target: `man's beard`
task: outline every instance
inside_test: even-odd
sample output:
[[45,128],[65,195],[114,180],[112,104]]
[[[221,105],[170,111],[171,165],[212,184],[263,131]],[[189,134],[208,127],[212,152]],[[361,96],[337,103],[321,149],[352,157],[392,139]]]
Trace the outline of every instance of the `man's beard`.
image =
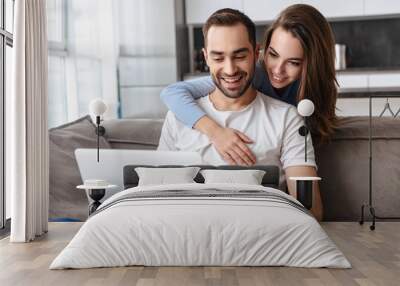
[[[223,86],[219,81],[223,79],[218,80],[216,76],[213,74],[211,74],[211,77],[215,85],[226,97],[234,99],[237,98],[241,97],[247,90],[251,84],[254,77],[254,70],[251,75],[250,75],[248,79],[242,87],[237,91],[232,92],[232,91],[225,89]],[[233,76],[236,76],[240,74],[242,77],[246,77],[247,73],[246,73],[242,71]]]

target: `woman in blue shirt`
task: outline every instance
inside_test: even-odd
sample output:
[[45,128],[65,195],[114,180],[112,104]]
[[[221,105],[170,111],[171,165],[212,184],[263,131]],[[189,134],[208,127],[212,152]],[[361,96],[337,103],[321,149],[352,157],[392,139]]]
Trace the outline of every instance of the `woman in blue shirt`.
[[[296,4],[289,7],[282,11],[276,21],[267,29],[263,46],[262,59],[257,63],[252,84],[255,89],[267,95],[296,106],[299,101],[306,98],[312,100],[315,106],[315,112],[309,119],[308,123],[314,138],[318,141],[326,141],[332,134],[337,124],[335,113],[335,108],[337,96],[337,84],[335,76],[334,61],[335,57],[334,46],[335,42],[333,34],[329,24],[321,13],[310,5]],[[210,76],[199,79],[172,84],[162,91],[161,98],[168,107],[181,121],[207,135],[225,161],[230,164],[252,165],[257,160],[246,144],[252,143],[252,140],[243,133],[233,129],[221,127],[204,113],[194,100],[208,94],[216,88]]]

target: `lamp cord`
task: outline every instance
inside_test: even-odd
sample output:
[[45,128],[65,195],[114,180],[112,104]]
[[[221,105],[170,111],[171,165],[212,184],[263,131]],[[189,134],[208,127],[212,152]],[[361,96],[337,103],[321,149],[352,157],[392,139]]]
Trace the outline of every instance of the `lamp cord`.
[[304,118],[304,125],[306,130],[304,138],[305,138],[305,162],[307,162],[307,141],[308,129],[307,125],[306,118]]
[[97,126],[97,162],[99,162],[99,123]]
[[99,135],[100,129],[100,125],[101,119],[100,121],[100,116],[96,116],[97,132],[97,162],[99,162],[99,139],[100,133]]
[[305,136],[305,162],[307,162],[307,133]]

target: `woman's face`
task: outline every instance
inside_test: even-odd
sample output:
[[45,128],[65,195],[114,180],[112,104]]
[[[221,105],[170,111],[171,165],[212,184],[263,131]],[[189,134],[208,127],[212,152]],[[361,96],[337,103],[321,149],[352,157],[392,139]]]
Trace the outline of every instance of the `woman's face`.
[[300,78],[303,62],[304,53],[300,41],[289,32],[280,27],[279,27],[273,31],[270,43],[264,56],[264,61],[267,73],[271,83],[274,88],[279,89],[285,87],[294,81]]

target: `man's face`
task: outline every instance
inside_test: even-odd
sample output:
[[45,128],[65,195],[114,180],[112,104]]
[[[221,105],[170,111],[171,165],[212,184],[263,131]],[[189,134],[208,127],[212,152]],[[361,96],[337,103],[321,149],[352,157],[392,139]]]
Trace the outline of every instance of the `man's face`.
[[255,52],[249,40],[247,30],[243,24],[238,24],[234,26],[213,26],[208,30],[207,39],[207,44],[203,52],[208,66],[209,66],[211,76],[217,88],[226,96],[230,98],[237,98],[241,96],[246,92],[250,85],[254,76],[255,62],[258,55],[258,47]]

